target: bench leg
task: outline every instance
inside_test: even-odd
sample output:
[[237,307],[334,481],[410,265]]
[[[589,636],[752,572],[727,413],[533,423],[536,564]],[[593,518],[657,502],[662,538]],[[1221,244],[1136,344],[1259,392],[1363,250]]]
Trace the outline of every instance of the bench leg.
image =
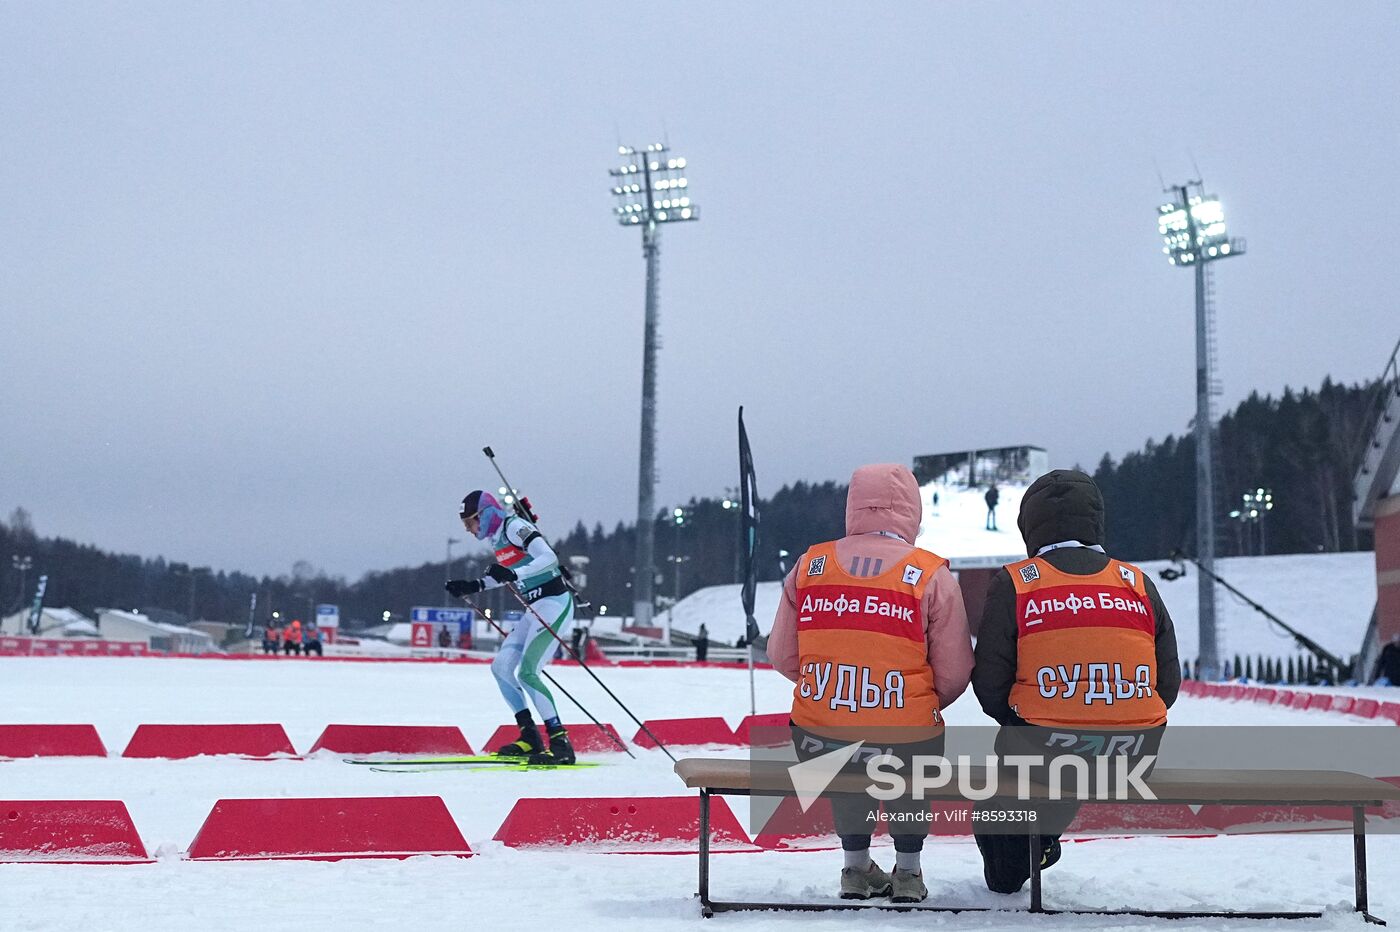
[[1030,912],[1038,913],[1043,911],[1041,895],[1041,853],[1038,834],[1029,834],[1028,839],[1030,874]]
[[1355,894],[1355,911],[1361,914],[1366,921],[1382,925],[1386,924],[1369,913],[1365,833],[1365,810],[1363,806],[1354,806],[1352,811],[1353,815],[1353,839]]
[[698,893],[704,918],[711,918],[712,913],[709,895],[710,816],[710,793],[706,790],[701,788],[699,800],[699,859]]

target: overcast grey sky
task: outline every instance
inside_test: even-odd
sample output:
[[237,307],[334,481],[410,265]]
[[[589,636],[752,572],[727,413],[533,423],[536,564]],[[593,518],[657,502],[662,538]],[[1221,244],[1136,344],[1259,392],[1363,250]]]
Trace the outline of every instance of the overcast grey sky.
[[763,492],[800,478],[844,480],[855,465],[980,445],[1039,443],[1057,464],[1093,463],[1186,427],[1193,408],[1192,276],[1165,264],[1154,229],[1160,182],[1190,178],[1195,160],[1250,252],[1217,268],[1224,407],[1250,392],[1374,376],[1396,338],[1400,6],[1391,3],[1071,4],[667,4],[9,3],[0,8],[0,510],[26,506],[40,531],[146,555],[276,575],[300,558],[343,575],[440,558],[463,492],[496,481],[478,450],[489,442],[554,531],[635,514],[643,273],[638,232],[614,225],[607,173],[619,144],[667,139],[687,160],[702,222],[666,228],[662,246],[659,505],[735,485],[734,409],[745,403]]

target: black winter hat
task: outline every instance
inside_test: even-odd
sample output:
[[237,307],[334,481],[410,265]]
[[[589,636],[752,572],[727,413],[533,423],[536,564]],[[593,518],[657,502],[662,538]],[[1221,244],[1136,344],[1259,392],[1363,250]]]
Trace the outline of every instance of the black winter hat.
[[1090,476],[1080,471],[1056,469],[1036,479],[1023,495],[1018,520],[1018,525],[1030,557],[1046,545],[1073,539],[1089,545],[1104,543],[1104,505],[1101,492]]

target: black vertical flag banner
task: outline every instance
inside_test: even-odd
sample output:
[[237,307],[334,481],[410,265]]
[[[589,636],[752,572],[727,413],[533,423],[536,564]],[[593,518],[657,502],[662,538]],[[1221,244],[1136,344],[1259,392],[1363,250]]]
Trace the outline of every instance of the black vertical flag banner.
[[35,634],[39,633],[42,621],[42,614],[48,577],[46,574],[39,577],[28,620],[28,625],[30,632]]
[[742,589],[742,598],[746,619],[746,641],[751,644],[761,635],[754,615],[759,517],[758,510],[758,497],[752,455],[743,419],[742,405],[739,409],[738,421],[741,510],[741,538],[740,543],[743,560],[744,575]]
[[245,638],[251,639],[254,635],[255,619],[257,603],[257,593],[255,590],[251,595],[250,599],[248,619],[245,629]]

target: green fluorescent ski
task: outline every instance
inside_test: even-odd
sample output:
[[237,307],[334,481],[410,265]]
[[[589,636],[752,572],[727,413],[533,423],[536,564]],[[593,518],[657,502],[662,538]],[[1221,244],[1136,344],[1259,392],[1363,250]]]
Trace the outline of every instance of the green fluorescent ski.
[[486,765],[512,767],[525,766],[545,766],[555,768],[564,768],[572,766],[597,766],[596,763],[579,762],[573,765],[546,764],[542,765],[527,765],[523,758],[505,757],[490,755],[473,755],[469,756],[435,757],[392,759],[354,758],[344,759],[344,762],[355,765],[364,765],[381,768],[388,767],[393,768],[409,766],[427,768],[447,766],[478,765]]
[[520,763],[524,759],[500,757],[495,755],[468,755],[462,756],[408,758],[397,759],[387,758],[355,758],[343,759],[346,763],[358,765],[385,766],[413,765],[426,766],[470,764],[497,764]]
[[578,762],[572,765],[519,763],[503,766],[487,766],[479,763],[469,762],[424,767],[408,763],[397,765],[383,766],[381,761],[381,766],[371,766],[371,771],[386,773],[429,773],[460,770],[479,772],[509,772],[571,770],[603,766],[597,762]]

